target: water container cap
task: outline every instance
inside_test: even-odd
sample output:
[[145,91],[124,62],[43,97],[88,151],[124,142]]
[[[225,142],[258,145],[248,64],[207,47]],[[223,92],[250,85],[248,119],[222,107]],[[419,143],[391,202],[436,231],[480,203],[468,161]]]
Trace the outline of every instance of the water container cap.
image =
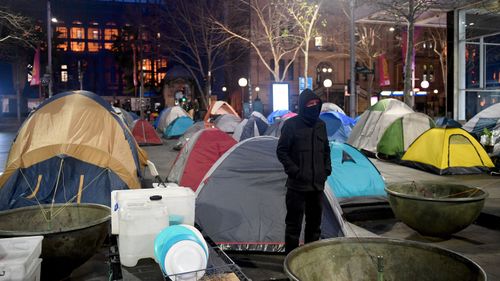
[[153,195],[152,197],[151,195],[149,199],[152,201],[157,201],[162,200],[162,196],[160,195]]

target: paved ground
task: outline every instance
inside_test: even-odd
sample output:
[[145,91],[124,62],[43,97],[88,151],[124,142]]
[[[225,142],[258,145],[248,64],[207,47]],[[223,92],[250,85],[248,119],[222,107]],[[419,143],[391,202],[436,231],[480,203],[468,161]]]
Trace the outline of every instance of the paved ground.
[[[412,240],[437,245],[464,254],[475,261],[484,268],[488,276],[488,280],[500,280],[500,227],[500,178],[487,175],[461,176],[439,176],[387,162],[372,159],[375,165],[379,168],[387,183],[407,181],[432,180],[464,183],[482,188],[489,193],[489,197],[486,201],[485,207],[477,223],[454,235],[448,240],[438,241],[424,237],[390,216],[390,209],[385,205],[376,210],[382,216],[373,216],[373,219],[352,221],[357,225],[380,236]],[[283,255],[266,255],[242,253],[229,253],[231,257],[242,268],[243,272],[254,280],[278,280],[286,278],[282,272]],[[90,261],[74,272],[70,280],[74,281],[79,280],[108,280],[108,271],[109,267],[106,263],[107,248],[98,253]],[[155,164],[164,179],[168,173],[177,153],[172,148],[176,142],[172,140],[167,140],[163,146],[144,147]],[[18,126],[12,119],[8,120],[2,119],[0,123],[0,172],[3,171],[9,148]],[[161,276],[157,274],[158,271],[151,270],[152,262],[145,260],[136,268],[124,271],[124,280],[161,280]],[[148,173],[144,184],[149,186],[151,179]]]

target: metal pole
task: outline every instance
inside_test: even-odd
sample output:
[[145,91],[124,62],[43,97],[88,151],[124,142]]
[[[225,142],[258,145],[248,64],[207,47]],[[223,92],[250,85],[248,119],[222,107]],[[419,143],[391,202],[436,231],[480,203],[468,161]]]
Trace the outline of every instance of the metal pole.
[[53,92],[52,65],[52,39],[51,18],[52,20],[51,13],[51,8],[50,1],[48,0],[47,3],[47,37],[48,55],[48,59],[47,72],[49,79],[48,84],[48,88],[49,98],[53,96]]
[[142,36],[141,27],[139,27],[140,48],[139,56],[140,64],[140,90],[139,103],[140,115],[140,119],[144,119],[143,109],[143,105],[144,85],[144,74],[143,69],[144,71],[143,58],[143,40]]
[[242,118],[241,116],[242,119],[245,118],[244,102],[244,88],[246,87],[241,87],[242,91],[241,93],[241,97],[242,101],[241,100],[242,108],[242,116],[241,114]]
[[356,116],[356,92],[355,69],[355,60],[356,62],[355,55],[355,20],[354,16],[355,0],[351,0],[350,3],[350,87],[351,91],[350,96],[350,105],[349,109],[351,118]]
[[81,62],[82,61],[78,60],[78,77],[80,86],[80,90],[83,90],[83,74],[81,68]]
[[[248,90],[249,106],[249,113],[250,115],[253,111],[252,96],[252,91],[251,80],[249,77],[248,82]],[[249,76],[250,78],[250,75]]]

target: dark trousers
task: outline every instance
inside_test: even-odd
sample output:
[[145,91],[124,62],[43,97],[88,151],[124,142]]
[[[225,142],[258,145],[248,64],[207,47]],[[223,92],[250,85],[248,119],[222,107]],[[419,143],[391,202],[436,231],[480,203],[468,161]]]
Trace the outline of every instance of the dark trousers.
[[299,240],[302,228],[303,217],[305,213],[305,229],[304,242],[307,243],[319,240],[321,232],[322,206],[323,191],[313,191],[303,192],[287,189],[286,198],[286,202],[287,212],[285,221],[286,225],[285,234],[285,253],[287,254],[291,251],[299,246]]

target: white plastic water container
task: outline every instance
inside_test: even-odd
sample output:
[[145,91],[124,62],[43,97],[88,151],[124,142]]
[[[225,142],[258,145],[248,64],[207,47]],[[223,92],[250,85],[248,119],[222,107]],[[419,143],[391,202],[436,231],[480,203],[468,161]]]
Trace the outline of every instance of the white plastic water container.
[[119,210],[120,232],[118,239],[118,243],[121,263],[125,266],[131,267],[136,265],[139,259],[146,258],[154,258],[154,242],[157,235],[165,228],[169,226],[169,217],[167,208],[163,201],[162,195],[152,195],[149,201],[143,200],[129,200],[124,203]]
[[189,188],[170,185],[165,187],[123,190],[112,191],[111,196],[111,204],[112,208],[111,212],[112,234],[120,234],[121,232],[120,228],[119,211],[126,202],[132,200],[149,200],[149,196],[159,195],[163,197],[162,202],[166,204],[169,215],[169,225],[182,224],[186,224],[194,226],[195,208],[195,193]]
[[[26,237],[6,238],[0,240],[0,281],[35,280],[39,280],[41,259],[38,258],[41,254],[43,236],[30,236]],[[38,279],[33,279],[37,276]],[[36,267],[38,263],[38,269]],[[38,276],[36,273],[38,271]]]
[[4,276],[0,276],[0,280],[3,281],[40,281],[41,279],[41,266],[42,260],[43,259],[39,258],[35,260],[34,260],[32,264],[30,266],[25,276],[12,276],[8,274],[6,272]]

